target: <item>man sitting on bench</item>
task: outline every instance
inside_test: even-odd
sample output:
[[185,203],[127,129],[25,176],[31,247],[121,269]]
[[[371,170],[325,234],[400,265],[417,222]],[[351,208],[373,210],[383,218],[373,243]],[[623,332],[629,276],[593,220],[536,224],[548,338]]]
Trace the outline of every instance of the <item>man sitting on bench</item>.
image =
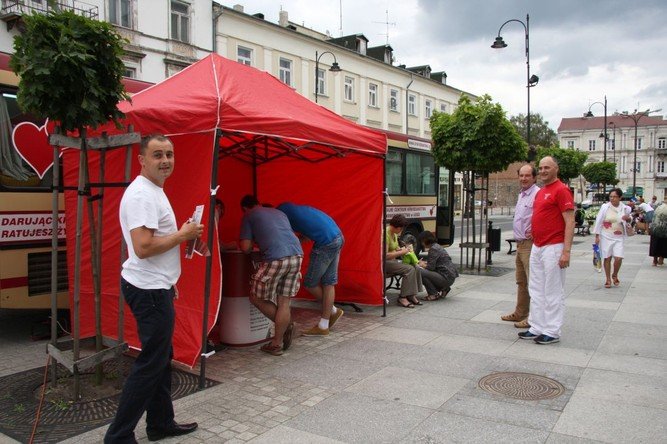
[[574,216],[575,218],[575,226],[576,234],[583,235],[590,234],[589,228],[585,220],[585,210],[583,210],[581,203],[577,203],[577,209]]

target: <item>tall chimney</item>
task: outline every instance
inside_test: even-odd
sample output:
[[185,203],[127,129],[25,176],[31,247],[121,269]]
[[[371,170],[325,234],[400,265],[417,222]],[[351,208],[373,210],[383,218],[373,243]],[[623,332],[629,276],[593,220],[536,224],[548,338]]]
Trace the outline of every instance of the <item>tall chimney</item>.
[[288,12],[284,10],[281,10],[279,13],[279,25],[283,27],[287,27],[289,25]]

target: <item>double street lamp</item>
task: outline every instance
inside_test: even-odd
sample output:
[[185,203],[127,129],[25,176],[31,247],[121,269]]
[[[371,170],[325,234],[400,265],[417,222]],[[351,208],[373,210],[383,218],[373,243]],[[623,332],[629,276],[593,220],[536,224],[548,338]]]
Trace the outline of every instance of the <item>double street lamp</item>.
[[661,109],[653,110],[648,109],[644,111],[638,113],[636,109],[631,115],[625,110],[620,116],[623,118],[630,118],[634,123],[634,152],[633,169],[632,167],[633,175],[633,185],[632,190],[633,194],[636,194],[636,184],[637,162],[638,138],[638,124],[642,117],[647,116],[652,113],[661,111]]
[[511,19],[502,24],[499,29],[498,34],[494,42],[490,47],[496,49],[501,49],[508,46],[504,41],[500,34],[504,26],[511,22],[515,22],[519,23],[524,27],[525,33],[525,49],[527,74],[526,78],[527,82],[527,113],[526,122],[527,140],[529,151],[531,147],[531,135],[530,112],[530,88],[536,86],[539,81],[539,77],[535,75],[530,75],[529,50],[529,16],[527,13],[525,24],[523,21],[516,19]]
[[604,133],[599,136],[604,138],[603,157],[603,161],[606,162],[607,158],[607,139],[608,141],[607,132],[607,99],[605,94],[604,98],[604,102],[593,102],[589,107],[588,112],[584,114],[584,117],[589,118],[595,117],[591,111],[592,106],[598,104],[603,105],[604,109]]
[[316,52],[315,78],[314,76],[315,84],[315,102],[318,103],[319,87],[318,82],[319,84],[319,63],[320,59],[323,55],[328,54],[332,55],[334,61],[328,71],[335,72],[340,72],[341,69],[337,62],[335,54],[329,51],[325,51],[321,53]]

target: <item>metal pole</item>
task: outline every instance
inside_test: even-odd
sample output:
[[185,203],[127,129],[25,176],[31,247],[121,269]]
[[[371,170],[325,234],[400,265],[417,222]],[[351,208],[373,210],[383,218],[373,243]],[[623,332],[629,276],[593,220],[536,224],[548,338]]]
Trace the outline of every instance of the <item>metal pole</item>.
[[[201,355],[199,385],[199,389],[204,389],[206,384],[206,369],[208,334],[208,322],[212,267],[213,255],[216,251],[213,247],[213,241],[215,217],[215,205],[216,195],[211,191],[210,198],[207,233],[207,245],[210,255],[206,257],[205,266],[205,278],[202,337]],[[212,157],[211,190],[216,190],[218,184],[217,176],[218,172],[218,162],[219,144],[221,136],[221,132],[218,128],[215,133]]]
[[614,122],[613,127],[613,136],[612,140],[613,152],[613,162],[616,163],[615,156],[616,151],[615,142],[615,133],[616,125]]
[[316,51],[316,56],[315,75],[314,79],[315,87],[315,102],[318,103],[318,80],[319,62],[318,51]]
[[386,289],[386,277],[385,273],[386,265],[386,254],[387,250],[386,235],[387,224],[386,211],[387,208],[386,203],[388,195],[386,176],[386,155],[383,161],[383,208],[381,233],[382,233],[381,239],[382,253],[382,268],[383,308],[382,317],[386,317],[387,300]]
[[530,74],[529,51],[529,14],[527,14],[526,17],[525,42],[526,61],[527,69],[527,133],[527,142],[529,150],[531,145],[531,135],[530,112]]
[[634,150],[633,173],[633,195],[636,195],[636,184],[637,162],[637,147],[638,125],[638,119],[636,114],[632,117],[635,125],[634,138]]
[[603,161],[606,162],[607,160],[607,140],[608,142],[607,133],[607,99],[605,94],[604,99],[604,138],[603,157]]

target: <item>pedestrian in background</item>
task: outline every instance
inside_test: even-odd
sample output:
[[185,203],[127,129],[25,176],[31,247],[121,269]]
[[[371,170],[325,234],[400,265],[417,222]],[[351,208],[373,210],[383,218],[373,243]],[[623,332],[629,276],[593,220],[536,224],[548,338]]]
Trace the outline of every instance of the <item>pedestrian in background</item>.
[[[605,288],[610,288],[613,280],[614,287],[620,284],[618,277],[624,255],[624,243],[627,236],[628,223],[633,219],[630,215],[631,211],[629,207],[621,202],[622,189],[616,188],[609,192],[609,202],[603,204],[599,211],[594,225],[595,243],[599,246],[605,272],[606,280],[604,284]],[[611,270],[611,261],[614,257],[613,274]]]
[[570,188],[558,179],[559,166],[555,158],[548,156],[542,159],[539,164],[539,174],[544,186],[536,194],[531,222],[533,242],[530,258],[529,290],[530,296],[529,330],[519,333],[520,339],[532,339],[539,344],[551,344],[559,342],[565,309],[565,270],[570,264],[570,256],[574,231],[574,202]]
[[501,320],[513,322],[516,328],[529,328],[528,318],[530,307],[530,297],[528,287],[530,264],[530,256],[533,243],[531,226],[535,196],[540,189],[536,184],[537,169],[533,166],[529,164],[522,166],[517,173],[521,190],[518,196],[513,222],[513,234],[517,244],[515,264],[516,265],[517,301],[514,312],[501,316]]
[[664,202],[656,207],[653,222],[650,231],[650,249],[649,253],[653,258],[653,266],[662,265],[664,264],[664,259],[667,255],[667,198],[665,198]]

